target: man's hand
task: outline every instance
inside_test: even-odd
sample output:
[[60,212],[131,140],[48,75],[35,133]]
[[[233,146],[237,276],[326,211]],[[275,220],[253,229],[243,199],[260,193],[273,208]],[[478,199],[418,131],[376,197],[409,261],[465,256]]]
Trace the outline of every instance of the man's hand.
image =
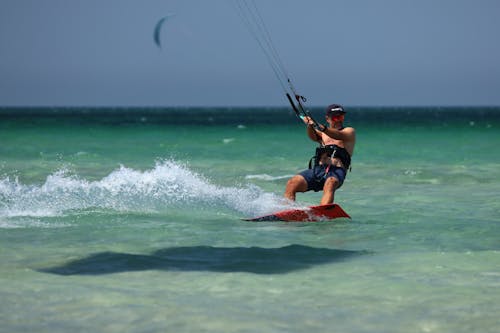
[[306,124],[316,131],[325,132],[325,131],[327,127],[324,125],[320,123],[316,123],[311,117],[305,116],[302,119],[304,122]]
[[301,119],[303,120],[305,124],[313,126],[314,124],[314,122],[311,117],[305,116]]

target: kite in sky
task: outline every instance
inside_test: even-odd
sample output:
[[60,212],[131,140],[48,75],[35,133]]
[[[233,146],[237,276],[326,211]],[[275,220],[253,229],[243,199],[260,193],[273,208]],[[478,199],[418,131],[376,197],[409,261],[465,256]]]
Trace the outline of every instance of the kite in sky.
[[168,14],[160,19],[155,26],[154,33],[154,40],[156,45],[161,49],[161,34],[164,23],[166,22],[176,14]]

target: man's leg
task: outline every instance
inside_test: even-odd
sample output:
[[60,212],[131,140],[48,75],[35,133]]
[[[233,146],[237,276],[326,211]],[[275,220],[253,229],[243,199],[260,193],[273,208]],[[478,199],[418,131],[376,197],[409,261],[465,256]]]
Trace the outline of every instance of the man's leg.
[[295,201],[297,192],[306,192],[308,187],[308,185],[304,177],[300,175],[295,175],[289,180],[288,180],[285,191],[284,196],[286,198],[290,200]]
[[323,194],[320,205],[321,204],[322,205],[330,204],[334,202],[334,195],[335,191],[339,186],[339,181],[334,177],[330,177],[326,179],[323,189]]

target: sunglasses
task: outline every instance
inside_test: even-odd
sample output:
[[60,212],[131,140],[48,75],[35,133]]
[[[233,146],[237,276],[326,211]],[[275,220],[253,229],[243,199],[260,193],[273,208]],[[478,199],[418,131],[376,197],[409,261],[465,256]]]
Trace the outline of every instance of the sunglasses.
[[332,115],[329,117],[333,120],[343,120],[344,118],[344,114],[338,114],[336,115]]

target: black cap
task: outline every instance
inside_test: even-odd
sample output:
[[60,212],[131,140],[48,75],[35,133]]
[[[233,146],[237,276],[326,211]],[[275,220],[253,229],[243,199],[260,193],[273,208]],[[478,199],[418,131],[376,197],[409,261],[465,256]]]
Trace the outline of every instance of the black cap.
[[330,104],[326,109],[326,115],[339,114],[345,114],[346,112],[342,106],[337,104]]

